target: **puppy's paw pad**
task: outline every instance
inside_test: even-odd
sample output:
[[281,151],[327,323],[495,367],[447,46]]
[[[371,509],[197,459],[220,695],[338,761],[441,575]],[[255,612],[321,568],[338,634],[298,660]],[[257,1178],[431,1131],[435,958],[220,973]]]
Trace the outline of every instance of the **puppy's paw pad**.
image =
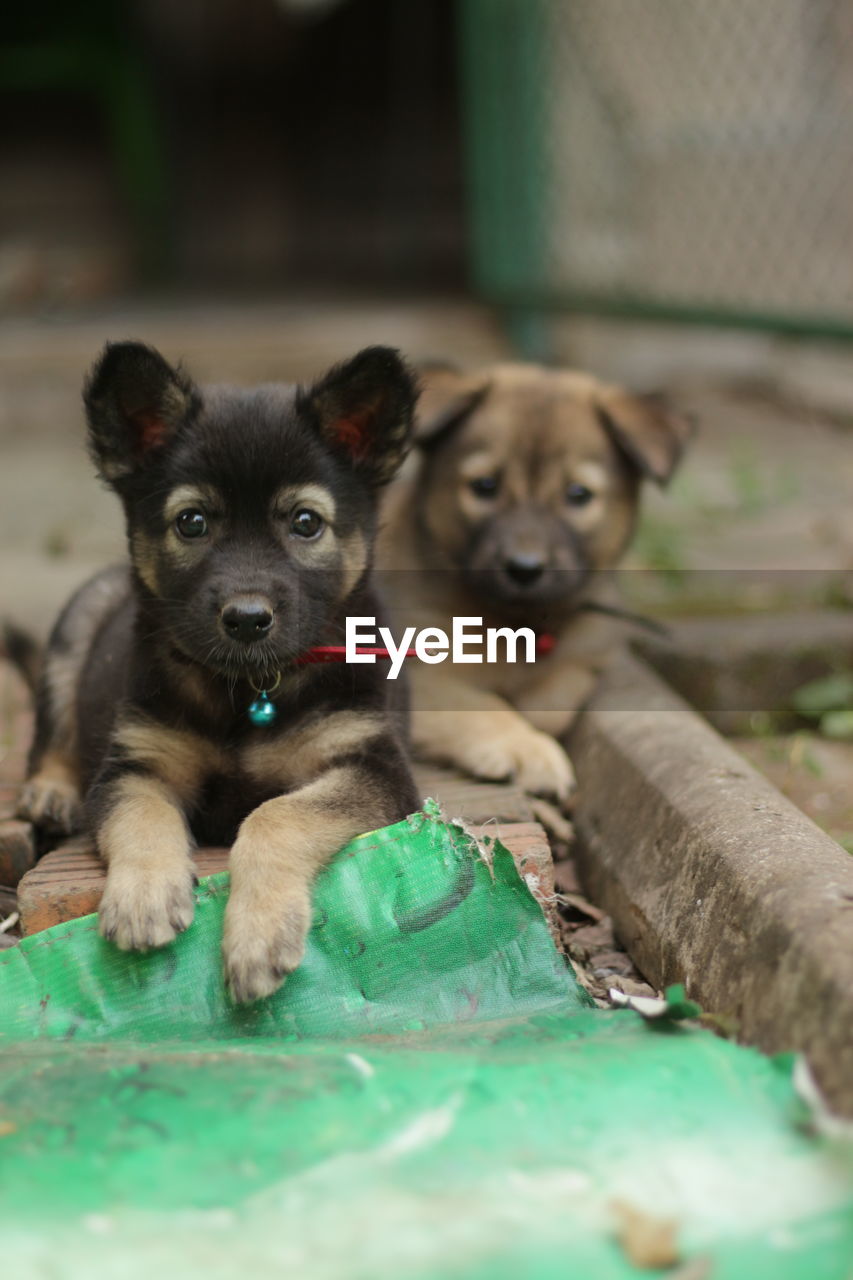
[[18,816],[42,828],[58,834],[69,835],[82,828],[82,806],[79,791],[74,784],[35,775],[23,788],[18,801],[17,810]]
[[287,975],[297,968],[303,959],[311,919],[310,902],[307,895],[292,898],[275,917],[262,921],[253,913],[242,910],[238,902],[235,910],[227,909],[223,947],[223,954],[226,983],[235,1003],[249,1003],[273,994],[281,986]]
[[195,905],[191,871],[166,879],[152,871],[149,878],[121,876],[109,877],[99,909],[99,928],[102,936],[122,950],[142,951],[167,945],[192,923]]

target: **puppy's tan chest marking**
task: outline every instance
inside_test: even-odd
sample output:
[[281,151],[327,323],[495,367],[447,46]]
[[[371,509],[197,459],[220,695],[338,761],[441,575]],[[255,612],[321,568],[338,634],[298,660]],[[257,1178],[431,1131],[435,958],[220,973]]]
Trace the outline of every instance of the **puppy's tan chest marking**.
[[217,776],[240,780],[265,790],[287,792],[306,784],[341,757],[358,750],[387,730],[386,720],[381,714],[339,711],[305,726],[264,739],[255,739],[241,747],[229,749],[188,730],[177,729],[140,719],[125,722],[115,731],[115,744],[131,763],[139,765],[170,788],[183,805],[193,805],[202,794],[206,783]]
[[310,724],[265,741],[253,741],[239,752],[235,765],[253,782],[260,786],[288,790],[304,785],[314,779],[337,758],[360,749],[387,730],[385,718],[379,713],[339,711]]
[[146,770],[168,785],[184,804],[191,803],[199,794],[205,782],[211,775],[229,771],[229,763],[226,752],[209,740],[191,731],[172,728],[149,721],[138,719],[120,724],[115,735],[115,743],[132,763],[144,766]]

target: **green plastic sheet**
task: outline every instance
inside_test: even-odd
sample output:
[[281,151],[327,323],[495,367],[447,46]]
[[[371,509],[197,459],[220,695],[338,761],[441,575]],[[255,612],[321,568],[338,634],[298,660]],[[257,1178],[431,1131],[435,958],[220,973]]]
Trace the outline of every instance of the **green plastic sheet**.
[[791,1062],[737,1047],[693,1026],[644,1023],[633,1011],[598,1011],[575,982],[550,939],[542,914],[498,839],[485,848],[428,812],[349,844],[317,883],[314,923],[304,964],[277,995],[248,1009],[234,1008],[223,991],[219,954],[227,875],[201,882],[195,925],[171,947],[144,957],[122,955],[99,939],[92,917],[36,935],[0,957],[0,1258],[14,1279],[277,1276],[502,1280],[522,1276],[614,1280],[641,1275],[618,1238],[619,1206],[671,1224],[687,1277],[848,1280],[853,1268],[853,1166],[847,1141],[818,1135],[791,1082]]

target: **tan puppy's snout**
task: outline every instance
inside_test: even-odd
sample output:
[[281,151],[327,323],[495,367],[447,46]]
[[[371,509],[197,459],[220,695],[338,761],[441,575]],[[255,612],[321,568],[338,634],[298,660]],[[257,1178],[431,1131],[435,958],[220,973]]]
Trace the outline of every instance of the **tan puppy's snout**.
[[565,536],[562,527],[554,525],[548,512],[527,506],[498,516],[484,532],[480,556],[484,567],[491,567],[510,590],[523,592],[538,588],[559,559],[559,547]]
[[514,584],[522,588],[534,585],[542,576],[546,567],[546,556],[537,552],[513,552],[504,559],[503,568],[504,572]]

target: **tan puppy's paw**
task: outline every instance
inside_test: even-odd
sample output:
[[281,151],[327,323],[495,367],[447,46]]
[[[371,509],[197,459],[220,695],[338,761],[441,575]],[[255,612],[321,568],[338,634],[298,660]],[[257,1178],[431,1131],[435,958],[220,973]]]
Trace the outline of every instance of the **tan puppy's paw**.
[[562,802],[567,801],[575,789],[576,783],[573,767],[567,754],[559,742],[548,734],[537,730],[529,729],[521,742],[516,745],[518,763],[515,772],[515,780],[524,790],[534,794],[550,795]]
[[308,890],[292,890],[285,894],[271,892],[260,909],[252,907],[234,892],[226,910],[223,949],[226,982],[235,1003],[248,1003],[273,994],[281,985],[287,975],[298,967],[304,956],[306,940],[311,924],[311,904]]
[[574,773],[570,760],[561,746],[555,739],[521,722],[511,729],[493,733],[483,733],[482,737],[465,742],[458,742],[453,752],[454,762],[477,777],[492,780],[512,778],[525,790],[535,794],[549,795],[566,802],[575,787]]
[[193,922],[195,902],[193,890],[195,878],[192,864],[187,860],[185,864],[170,868],[110,867],[105,890],[98,910],[100,934],[123,950],[146,950],[167,945]]
[[22,789],[17,806],[17,815],[39,827],[61,835],[70,835],[82,828],[82,805],[79,790],[73,782],[54,776],[35,774]]

